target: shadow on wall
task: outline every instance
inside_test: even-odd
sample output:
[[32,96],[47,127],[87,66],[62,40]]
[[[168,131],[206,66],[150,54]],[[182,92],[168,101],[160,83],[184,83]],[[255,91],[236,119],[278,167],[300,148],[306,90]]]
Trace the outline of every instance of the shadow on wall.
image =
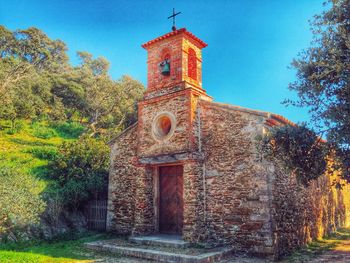
[[349,226],[350,194],[350,188],[347,184],[343,189],[336,188],[333,183],[335,180],[339,180],[337,174],[325,174],[316,181],[312,182],[307,188],[298,185],[294,176],[287,176],[281,169],[275,173],[274,202],[274,229],[275,255],[279,258],[290,253],[295,249],[305,245],[311,241],[328,235],[334,232],[339,228]]

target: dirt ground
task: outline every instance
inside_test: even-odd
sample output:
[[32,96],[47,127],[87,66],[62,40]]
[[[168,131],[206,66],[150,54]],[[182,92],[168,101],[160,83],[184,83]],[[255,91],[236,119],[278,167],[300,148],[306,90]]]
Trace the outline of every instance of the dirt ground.
[[317,257],[309,262],[312,263],[323,263],[327,262],[332,263],[346,263],[350,262],[350,240],[344,240],[337,245],[332,249]]

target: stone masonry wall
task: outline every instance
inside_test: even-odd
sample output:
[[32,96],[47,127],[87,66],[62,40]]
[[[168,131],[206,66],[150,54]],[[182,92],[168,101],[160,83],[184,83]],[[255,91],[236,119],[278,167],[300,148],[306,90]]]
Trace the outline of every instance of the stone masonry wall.
[[204,187],[203,182],[203,167],[201,162],[195,161],[188,161],[184,163],[184,213],[183,236],[184,239],[193,243],[204,242],[207,240],[207,234],[205,230],[204,221],[204,213],[205,209],[203,199],[204,201],[203,190]]
[[[300,187],[293,176],[287,174],[274,165],[261,158],[257,151],[256,137],[263,133],[268,115],[232,106],[215,103],[203,100],[191,93],[186,94],[184,90],[182,96],[174,96],[169,99],[157,100],[140,109],[141,115],[138,123],[127,130],[112,143],[107,225],[109,230],[124,234],[149,234],[157,231],[155,204],[155,179],[158,163],[139,162],[144,157],[149,160],[160,155],[172,156],[176,153],[187,152],[186,158],[178,162],[184,166],[184,222],[183,235],[184,239],[193,242],[207,242],[212,245],[229,244],[239,251],[268,255],[273,255],[277,258],[305,244],[311,240],[332,232],[338,227],[348,225],[350,201],[346,194],[350,189],[338,190],[331,186],[335,176],[325,175],[314,182],[307,188]],[[161,143],[152,138],[150,125],[156,113],[163,110],[171,112],[176,116],[177,123],[175,133],[168,141]]]
[[226,108],[210,102],[201,102],[201,141],[204,158],[204,167],[206,186],[204,197],[206,209],[205,224],[209,242],[216,244],[231,244],[236,250],[264,254],[269,254],[273,253],[271,230],[271,223],[269,189],[267,174],[256,154],[255,138],[262,130],[264,118],[256,115]]
[[321,238],[335,231],[337,228],[346,226],[348,224],[349,202],[349,188],[347,185],[344,190],[337,189],[332,185],[334,180],[337,180],[337,176],[328,173],[319,178],[317,181],[313,181],[308,187],[304,187],[297,184],[295,176],[289,175],[275,164],[273,174],[273,207],[272,211],[273,215],[273,227],[275,250],[275,257],[278,258],[289,253],[295,249],[300,247],[315,239]]
[[135,178],[139,175],[143,174],[143,169],[137,166],[136,160],[137,144],[137,126],[133,126],[127,130],[113,142],[111,153],[111,159],[109,179],[107,219],[107,230],[117,232],[121,234],[129,234],[133,232],[135,221],[135,212],[136,208],[135,199],[136,189]]
[[293,250],[313,240],[334,232],[337,228],[349,225],[350,207],[349,186],[345,186],[343,190],[334,188],[333,182],[337,179],[337,175],[328,173],[323,176],[306,188],[298,185],[295,178],[281,169],[261,158],[257,151],[256,144],[256,135],[261,135],[266,124],[267,116],[260,116],[237,109],[232,111],[232,106],[208,102],[201,102],[201,129],[199,133],[204,161],[204,171],[206,180],[204,201],[206,209],[205,224],[209,242],[230,244],[237,250],[262,254],[272,255],[276,258],[289,253]]
[[135,200],[135,225],[132,234],[147,234],[154,233],[156,229],[155,225],[154,210],[154,192],[153,181],[154,169],[150,166],[144,166],[142,173],[133,175],[135,179],[135,187],[136,189],[134,198]]
[[[190,109],[190,95],[185,91],[172,96],[164,97],[160,100],[156,100],[151,103],[140,104],[139,111],[139,148],[138,153],[140,157],[144,157],[168,154],[180,153],[188,150],[189,144],[189,131],[188,133],[190,122],[189,123]],[[173,135],[169,140],[163,141],[156,140],[152,135],[152,124],[155,117],[162,112],[168,112],[174,115],[176,119],[176,127]]]

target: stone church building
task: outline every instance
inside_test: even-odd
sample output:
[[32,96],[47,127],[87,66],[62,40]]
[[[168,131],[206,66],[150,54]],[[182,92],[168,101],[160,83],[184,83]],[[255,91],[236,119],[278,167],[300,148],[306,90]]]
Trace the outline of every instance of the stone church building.
[[138,105],[138,121],[110,142],[111,148],[111,167],[109,181],[107,230],[128,235],[145,235],[159,233],[181,235],[183,239],[195,243],[204,243],[212,245],[229,245],[238,250],[259,254],[279,256],[315,238],[320,237],[346,224],[346,212],[347,204],[343,192],[332,187],[332,175],[326,174],[306,188],[299,186],[293,176],[283,174],[270,163],[260,157],[256,148],[257,137],[262,135],[275,125],[283,125],[291,123],[280,115],[214,102],[202,86],[202,50],[207,44],[184,28],[175,30],[141,45],[148,53],[148,85],[142,101]]

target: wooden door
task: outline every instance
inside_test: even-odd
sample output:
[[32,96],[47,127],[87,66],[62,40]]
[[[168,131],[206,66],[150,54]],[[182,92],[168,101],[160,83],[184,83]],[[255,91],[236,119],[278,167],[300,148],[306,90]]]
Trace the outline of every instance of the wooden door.
[[183,222],[183,166],[165,166],[159,168],[159,192],[160,196],[159,203],[159,230],[161,233],[176,234],[182,234]]

